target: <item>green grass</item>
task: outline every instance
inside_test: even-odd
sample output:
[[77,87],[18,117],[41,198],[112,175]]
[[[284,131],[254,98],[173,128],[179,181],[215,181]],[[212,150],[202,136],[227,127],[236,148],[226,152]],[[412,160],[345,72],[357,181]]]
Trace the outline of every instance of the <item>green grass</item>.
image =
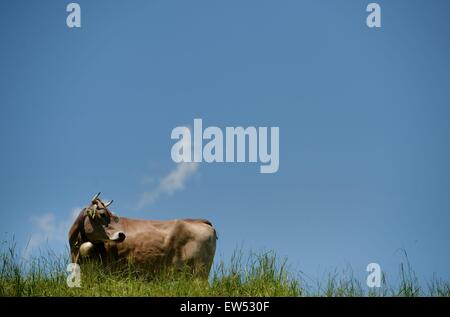
[[99,267],[96,263],[86,263],[81,268],[81,288],[69,288],[66,283],[67,275],[66,269],[68,257],[50,252],[46,254],[25,259],[16,254],[14,245],[9,247],[2,247],[0,254],[0,296],[450,296],[450,282],[434,278],[425,288],[421,288],[409,263],[400,265],[400,284],[396,287],[389,286],[384,275],[382,288],[368,290],[364,280],[357,279],[349,269],[345,272],[328,274],[322,281],[308,281],[301,273],[293,274],[289,269],[286,259],[281,259],[273,252],[247,253],[238,250],[229,261],[221,261],[213,267],[208,281],[194,278],[185,272],[163,272],[154,277],[139,273],[131,265],[120,272]]

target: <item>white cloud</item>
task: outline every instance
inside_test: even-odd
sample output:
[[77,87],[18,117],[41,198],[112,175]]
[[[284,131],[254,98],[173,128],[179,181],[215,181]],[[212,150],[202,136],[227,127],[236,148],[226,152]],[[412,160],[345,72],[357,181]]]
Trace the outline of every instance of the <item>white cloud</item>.
[[[155,189],[151,191],[142,193],[137,205],[137,209],[141,209],[146,206],[154,203],[155,201],[164,196],[171,196],[177,191],[183,190],[187,181],[191,176],[195,174],[199,167],[199,163],[193,162],[180,162],[182,163],[177,163],[176,167],[169,174],[164,177],[160,179],[159,183]],[[183,138],[183,147],[184,149],[191,146],[189,139]]]
[[168,196],[172,195],[177,191],[184,189],[187,181],[198,169],[199,165],[198,163],[193,162],[191,163],[178,163],[175,168],[167,175],[161,179],[158,185],[154,190],[149,192],[145,192],[142,194],[137,206],[138,209],[142,209],[144,207],[153,203],[161,197],[164,196]]
[[32,216],[30,219],[33,229],[30,239],[24,252],[25,257],[29,256],[32,252],[47,243],[58,244],[62,247],[67,243],[68,232],[75,219],[78,215],[82,208],[73,208],[66,216],[63,220],[58,221],[55,214],[50,212],[37,216]]

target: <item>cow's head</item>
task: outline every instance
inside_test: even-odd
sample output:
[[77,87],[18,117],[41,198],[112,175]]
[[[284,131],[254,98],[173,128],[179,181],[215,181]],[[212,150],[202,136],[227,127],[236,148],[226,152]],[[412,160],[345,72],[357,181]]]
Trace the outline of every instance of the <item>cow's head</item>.
[[107,242],[121,242],[125,240],[126,236],[120,229],[120,225],[119,218],[108,209],[112,202],[104,202],[99,198],[100,192],[92,198],[90,205],[82,210],[76,219],[69,232],[69,242],[73,263],[78,261],[80,247],[83,243],[90,242],[95,244]]

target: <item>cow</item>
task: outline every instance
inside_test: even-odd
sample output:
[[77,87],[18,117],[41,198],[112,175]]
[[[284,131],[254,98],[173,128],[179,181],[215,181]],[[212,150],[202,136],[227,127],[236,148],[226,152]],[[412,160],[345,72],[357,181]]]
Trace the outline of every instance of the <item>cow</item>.
[[134,219],[119,217],[111,212],[108,208],[112,202],[104,202],[99,198],[100,192],[92,198],[90,205],[80,212],[69,231],[68,236],[72,263],[81,263],[84,258],[93,258],[105,264],[114,263],[127,263],[131,262],[136,265],[152,272],[160,271],[161,269],[172,268],[178,269],[185,268],[197,276],[207,278],[215,255],[217,233],[210,221],[203,219],[179,219],[163,221]]

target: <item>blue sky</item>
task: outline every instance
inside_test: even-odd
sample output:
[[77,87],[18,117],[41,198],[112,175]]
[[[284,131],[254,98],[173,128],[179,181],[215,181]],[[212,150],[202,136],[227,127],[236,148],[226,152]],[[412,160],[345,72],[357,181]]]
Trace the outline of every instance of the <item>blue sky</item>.
[[[154,219],[197,217],[211,219],[219,233],[217,255],[227,257],[238,246],[254,249],[272,249],[289,258],[291,265],[314,277],[327,270],[349,266],[364,277],[367,264],[376,261],[388,274],[396,275],[402,256],[398,249],[404,247],[417,274],[424,279],[436,274],[449,280],[450,170],[449,164],[450,108],[450,26],[448,1],[378,1],[382,8],[382,29],[370,29],[365,25],[367,1],[128,1],[81,1],[82,29],[67,29],[65,1],[7,1],[0,10],[0,143],[2,151],[0,158],[1,235],[6,238],[13,235],[22,247],[32,238],[34,248],[64,249],[67,230],[73,211],[86,205],[93,194],[101,190],[105,198],[114,199],[113,210],[121,216]],[[259,164],[241,163],[201,164],[188,171],[181,171],[171,159],[171,130],[177,126],[192,125],[194,118],[203,118],[203,126],[280,126],[280,170],[274,174],[259,174]],[[143,208],[135,208],[143,195],[157,191],[166,177],[179,177],[180,185],[172,193],[162,192]]]

